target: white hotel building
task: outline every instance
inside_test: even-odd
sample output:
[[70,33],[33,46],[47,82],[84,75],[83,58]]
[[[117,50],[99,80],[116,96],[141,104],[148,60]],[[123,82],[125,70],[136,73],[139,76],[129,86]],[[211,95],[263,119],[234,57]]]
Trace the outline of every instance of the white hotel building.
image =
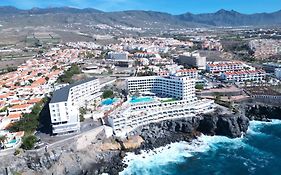
[[156,75],[161,76],[167,76],[171,75],[180,76],[184,76],[189,78],[196,79],[198,78],[198,73],[197,69],[178,69],[180,70],[172,71],[164,71],[158,72],[158,74]]
[[254,70],[256,69],[248,65],[243,62],[239,61],[219,61],[217,62],[208,62],[206,68],[207,71],[211,73],[218,73],[230,71],[238,71],[246,69],[250,70]]
[[[178,77],[174,76],[166,77],[149,76],[147,77],[132,77],[127,79],[127,89],[131,94],[137,92],[152,92],[157,96],[146,102],[136,103],[131,103],[130,100],[124,103],[121,108],[117,110],[110,114],[108,118],[109,123],[113,128],[115,134],[120,137],[124,137],[130,132],[140,126],[148,124],[165,120],[170,120],[180,118],[188,117],[192,117],[200,114],[212,112],[214,109],[214,104],[213,100],[209,100],[205,99],[201,100],[198,100],[195,95],[195,85],[194,80],[186,77]],[[170,97],[171,100],[165,100],[165,98],[159,98],[159,96],[166,97]]]
[[128,93],[133,94],[138,92],[139,93],[143,93],[150,92],[154,93],[158,96],[169,97],[174,98],[178,100],[187,100],[191,99],[195,97],[195,82],[194,80],[187,77],[170,76],[166,77],[156,76],[147,76],[143,77],[132,77],[128,78],[126,82],[127,84],[127,89]]
[[54,92],[53,96],[49,105],[51,119],[53,134],[61,134],[80,131],[80,127],[79,108],[86,105],[87,102],[93,100],[97,98],[101,95],[100,90],[100,85],[99,80],[95,78],[91,78],[64,87]]
[[221,78],[226,81],[229,82],[231,82],[242,83],[247,81],[252,82],[256,82],[256,83],[264,81],[266,76],[266,72],[263,70],[242,70],[244,71],[240,71],[226,72],[222,74],[221,73]]

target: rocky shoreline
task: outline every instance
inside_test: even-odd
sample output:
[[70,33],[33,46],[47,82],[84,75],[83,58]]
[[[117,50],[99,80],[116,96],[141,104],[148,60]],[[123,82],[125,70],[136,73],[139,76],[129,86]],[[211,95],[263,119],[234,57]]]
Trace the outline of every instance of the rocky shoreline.
[[[243,136],[241,135],[247,131],[249,124],[249,119],[243,115],[237,114],[238,115],[230,114],[221,114],[214,113],[205,115],[175,120],[169,120],[156,123],[149,124],[149,125],[140,127],[131,133],[131,135],[138,135],[143,138],[144,142],[137,148],[133,149],[121,149],[118,155],[113,156],[109,164],[103,166],[98,170],[91,170],[86,173],[89,174],[99,174],[95,172],[100,172],[107,173],[111,175],[115,175],[124,170],[127,166],[122,163],[122,160],[127,152],[133,152],[136,154],[140,154],[141,150],[150,150],[164,146],[173,143],[183,141],[190,142],[195,139],[202,134],[211,135],[220,135],[229,137],[233,138]],[[122,144],[121,140],[117,141]]]
[[16,172],[28,174],[50,174],[57,175],[61,174],[74,175],[96,175],[104,173],[115,175],[124,170],[126,166],[122,161],[127,152],[133,152],[138,155],[142,150],[150,150],[164,146],[171,143],[183,141],[190,142],[202,134],[209,135],[219,135],[234,138],[239,137],[247,131],[250,120],[270,121],[270,119],[281,119],[281,108],[278,106],[248,104],[243,106],[243,111],[236,114],[226,113],[219,111],[209,114],[186,118],[159,122],[140,127],[133,131],[128,138],[123,140],[118,138],[106,138],[102,133],[96,141],[91,143],[87,148],[81,150],[77,149],[77,143],[74,142],[46,153],[39,153],[35,154],[25,153],[21,155],[7,158],[0,164],[0,175],[6,175],[7,170],[12,174]]
[[245,116],[249,118],[251,120],[268,121],[271,119],[276,119],[281,120],[281,106],[275,106],[264,104],[247,104],[245,107]]

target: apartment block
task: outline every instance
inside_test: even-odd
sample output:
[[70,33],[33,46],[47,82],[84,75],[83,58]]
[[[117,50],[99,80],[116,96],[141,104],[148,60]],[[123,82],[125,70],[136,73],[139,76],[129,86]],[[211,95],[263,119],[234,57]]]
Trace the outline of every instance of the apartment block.
[[245,71],[228,72],[223,73],[221,76],[222,79],[229,82],[235,82],[239,83],[247,81],[256,82],[263,82],[261,81],[265,80],[266,72],[263,70],[243,70]]
[[190,66],[195,67],[200,70],[205,70],[206,68],[206,57],[201,56],[198,52],[193,52],[195,53],[186,53],[182,55],[181,54],[178,58],[178,63],[182,65],[186,65]]
[[49,105],[53,134],[62,134],[72,132],[78,132],[80,129],[79,108],[85,106],[88,102],[97,98],[101,95],[100,90],[100,85],[99,80],[95,78],[90,78],[92,79],[87,79],[64,87],[54,92],[53,96]]
[[211,73],[218,73],[230,71],[238,71],[246,69],[251,70],[252,70],[256,69],[248,65],[243,62],[239,61],[218,61],[216,62],[208,62],[206,68],[207,71]]
[[271,56],[273,56],[279,53],[281,53],[281,42],[280,40],[266,39],[260,39],[258,40],[253,40],[249,42],[249,46],[254,53],[254,56],[259,59],[265,59]]

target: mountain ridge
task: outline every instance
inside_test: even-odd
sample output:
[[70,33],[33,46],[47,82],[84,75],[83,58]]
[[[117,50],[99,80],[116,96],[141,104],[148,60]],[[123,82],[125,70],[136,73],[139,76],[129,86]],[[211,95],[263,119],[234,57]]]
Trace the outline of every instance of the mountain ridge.
[[[39,18],[38,16],[43,15],[50,15],[54,18],[62,18],[62,21],[67,21],[71,18],[71,22],[77,22],[81,19],[86,18],[85,20],[90,22],[91,21],[98,23],[112,24],[121,25],[127,25],[133,27],[139,27],[144,26],[149,23],[152,27],[154,23],[155,25],[161,27],[161,25],[174,26],[185,26],[192,27],[209,26],[213,27],[220,26],[265,26],[269,25],[274,26],[281,26],[281,10],[275,12],[267,13],[261,13],[245,14],[238,12],[234,10],[228,10],[222,9],[217,11],[213,13],[207,13],[195,14],[188,12],[183,14],[175,15],[170,14],[170,13],[153,11],[139,10],[130,10],[122,11],[106,12],[92,8],[86,8],[82,9],[71,7],[61,7],[39,8],[34,8],[26,10],[19,9],[15,7],[11,6],[0,6],[0,19],[6,16],[6,22],[10,15],[17,16],[21,16],[36,15],[32,18]],[[55,22],[60,23],[60,19],[56,19]],[[40,21],[44,21],[43,17],[40,17]],[[28,21],[32,26],[32,21]],[[46,18],[46,23],[48,20]]]

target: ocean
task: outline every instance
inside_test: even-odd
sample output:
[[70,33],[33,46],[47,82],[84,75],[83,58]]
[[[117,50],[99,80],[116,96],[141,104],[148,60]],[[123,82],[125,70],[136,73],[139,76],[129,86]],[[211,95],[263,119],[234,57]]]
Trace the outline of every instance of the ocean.
[[128,153],[123,161],[129,166],[119,175],[210,175],[281,175],[281,120],[274,120],[268,123],[266,122],[254,121],[250,122],[250,126],[246,134],[240,138],[232,139],[222,136],[202,136],[190,143],[184,142],[175,143],[159,148],[136,155],[133,153]]

